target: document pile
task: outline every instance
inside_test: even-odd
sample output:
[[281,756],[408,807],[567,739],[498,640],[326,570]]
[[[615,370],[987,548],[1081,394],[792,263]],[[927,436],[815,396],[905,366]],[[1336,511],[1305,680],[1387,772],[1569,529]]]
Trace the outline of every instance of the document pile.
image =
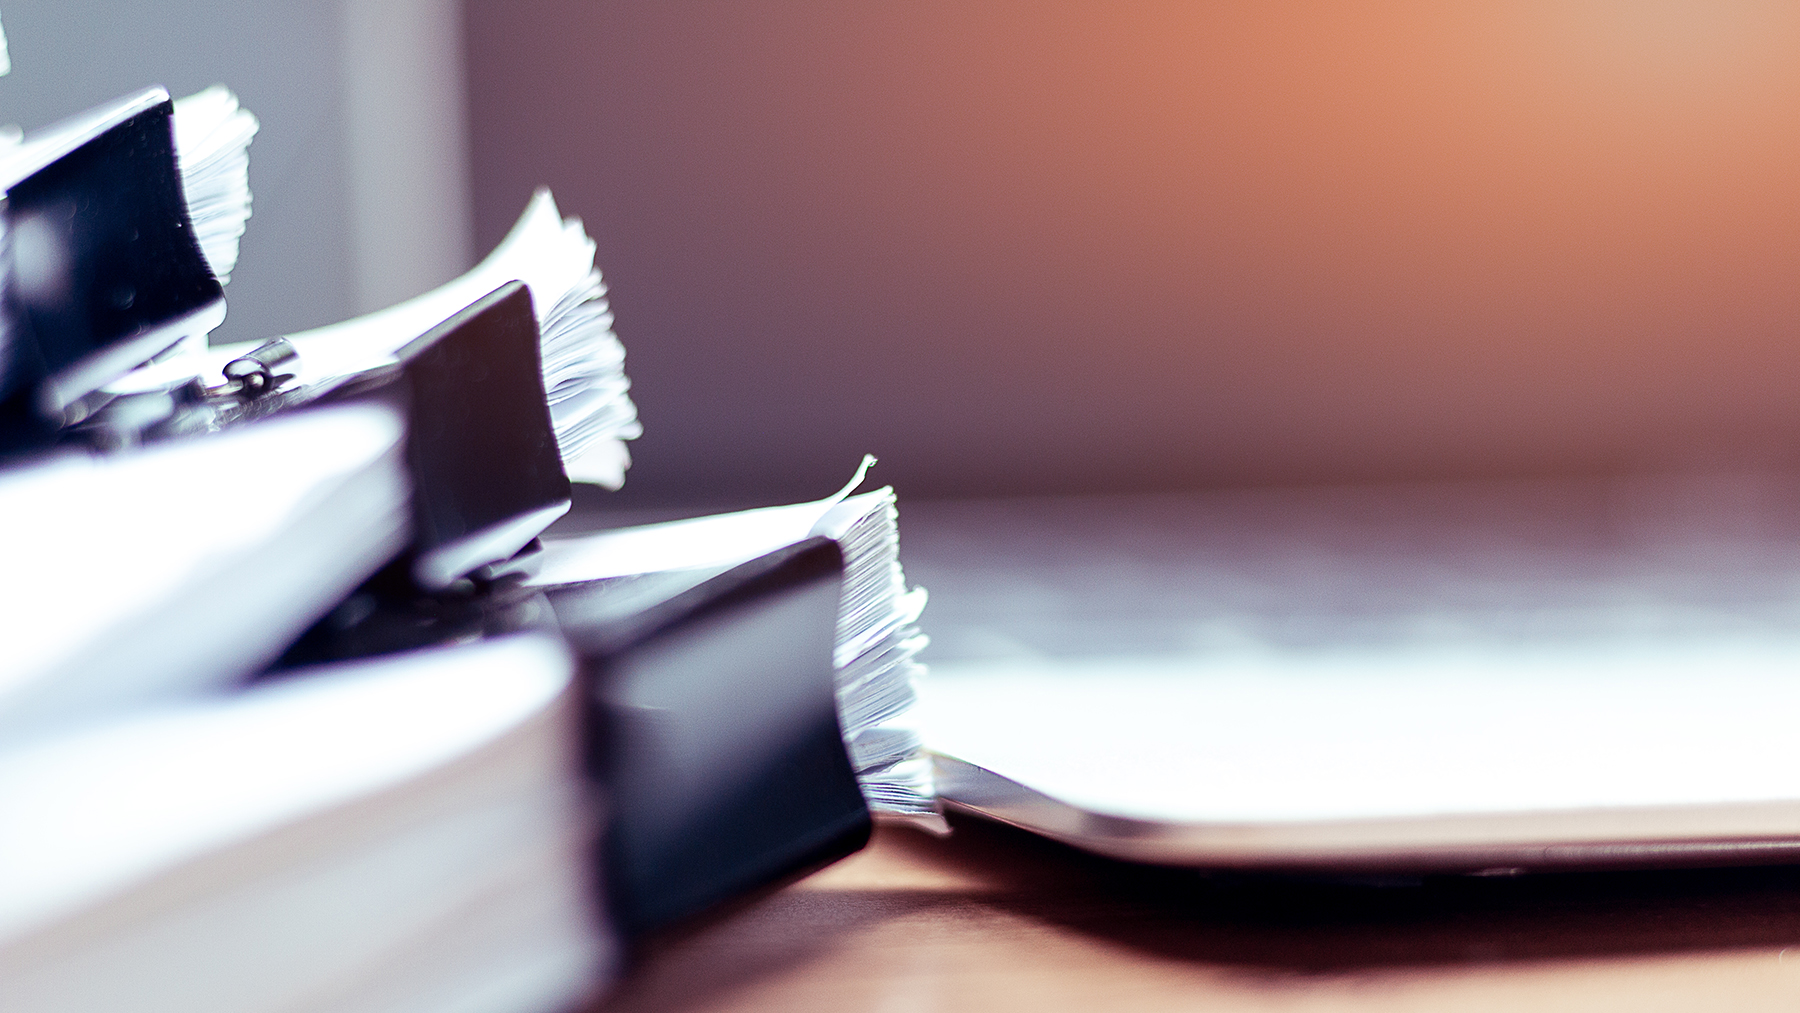
[[9,555],[21,577],[0,589],[0,614],[6,615],[8,648],[0,662],[0,734],[29,735],[49,725],[231,683],[260,668],[406,543],[409,490],[402,458],[402,420],[375,407],[346,407],[110,456],[66,454],[0,473],[0,516],[7,518]]
[[628,531],[544,540],[539,536],[571,507],[571,480],[621,486],[640,427],[591,237],[540,190],[503,243],[460,279],[385,310],[310,331],[208,348],[251,209],[247,155],[258,121],[223,87],[176,101],[156,87],[1,145],[0,515],[14,576],[0,596],[9,646],[0,668],[0,1000],[6,1010],[559,1010],[597,993],[627,947],[665,926],[860,848],[876,813],[936,822],[929,767],[910,721],[923,594],[903,583],[892,490],[851,495],[864,476],[822,501]]
[[0,1006],[22,1010],[470,1010],[549,1009],[581,992],[615,957],[588,904],[589,801],[575,778],[578,720],[572,658],[553,638],[525,636],[345,665],[227,695],[145,708],[0,751],[0,804],[10,816],[0,840]]

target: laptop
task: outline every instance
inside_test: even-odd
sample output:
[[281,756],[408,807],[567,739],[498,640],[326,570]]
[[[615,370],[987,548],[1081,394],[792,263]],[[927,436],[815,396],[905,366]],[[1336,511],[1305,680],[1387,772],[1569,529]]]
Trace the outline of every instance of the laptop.
[[1511,873],[1533,870],[1789,862],[1800,856],[1800,589],[1800,478],[1773,473],[1508,481],[904,504],[902,552],[909,577],[932,592],[920,721],[947,807],[1015,825],[1103,855],[1167,865],[1304,872]]

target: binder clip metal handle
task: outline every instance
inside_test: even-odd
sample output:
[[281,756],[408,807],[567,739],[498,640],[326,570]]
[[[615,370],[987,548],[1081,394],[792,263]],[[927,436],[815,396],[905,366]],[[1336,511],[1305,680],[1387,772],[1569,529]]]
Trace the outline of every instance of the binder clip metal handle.
[[247,397],[257,397],[271,389],[293,374],[279,372],[281,367],[298,362],[298,351],[284,338],[276,338],[265,342],[244,355],[231,360],[224,365],[222,372],[229,385],[234,385],[237,392]]

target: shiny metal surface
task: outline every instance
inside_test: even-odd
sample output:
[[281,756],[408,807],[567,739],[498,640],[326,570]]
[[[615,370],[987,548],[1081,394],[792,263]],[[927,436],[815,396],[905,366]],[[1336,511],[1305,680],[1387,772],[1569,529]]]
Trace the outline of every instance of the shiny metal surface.
[[974,764],[938,754],[936,759],[938,786],[948,808],[1025,829],[1078,848],[1109,857],[1153,864],[1202,868],[1350,874],[1387,873],[1454,873],[1500,875],[1534,871],[1791,863],[1800,860],[1800,838],[1771,833],[1695,833],[1694,824],[1716,821],[1752,830],[1790,821],[1797,804],[1695,807],[1687,810],[1536,812],[1512,814],[1276,824],[1166,823],[1092,812],[1051,797]]

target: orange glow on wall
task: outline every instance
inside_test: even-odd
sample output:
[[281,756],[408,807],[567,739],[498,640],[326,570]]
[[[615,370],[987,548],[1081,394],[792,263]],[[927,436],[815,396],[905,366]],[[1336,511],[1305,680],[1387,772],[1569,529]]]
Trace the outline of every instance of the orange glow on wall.
[[[1584,1],[1465,4],[1392,3],[998,3],[642,5],[475,4],[471,18],[480,220],[491,235],[547,164],[567,203],[599,225],[651,431],[639,459],[654,485],[658,439],[680,467],[727,482],[769,470],[810,480],[867,448],[884,453],[890,478],[919,493],[1637,467],[1789,458],[1800,436],[1800,118],[1800,9],[1788,4]],[[555,134],[552,114],[521,124],[501,111],[535,100],[584,125]],[[794,386],[782,409],[767,407],[755,385]]]

